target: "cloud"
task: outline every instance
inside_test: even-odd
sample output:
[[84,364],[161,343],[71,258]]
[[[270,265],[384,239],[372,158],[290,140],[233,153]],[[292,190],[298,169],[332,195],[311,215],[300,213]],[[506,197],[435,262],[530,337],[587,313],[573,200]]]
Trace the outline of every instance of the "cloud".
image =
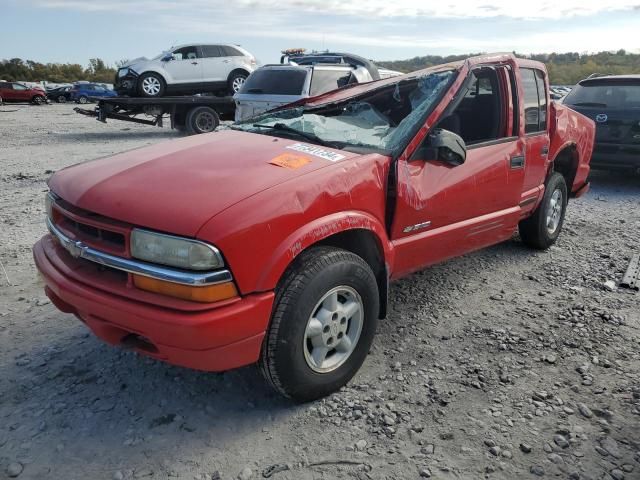
[[[402,17],[417,18],[486,18],[501,17],[527,19],[544,19],[566,17],[585,16],[614,11],[637,10],[638,6],[637,0],[610,0],[606,2],[590,0],[540,0],[533,2],[515,2],[511,0],[494,0],[488,3],[480,3],[470,0],[441,0],[434,2],[422,0],[233,0],[233,9],[238,16],[248,12],[271,15],[277,13],[301,16],[305,14],[315,14],[341,16],[392,18]],[[173,11],[182,15],[190,13],[196,16],[228,10],[229,3],[223,1],[193,0],[176,1],[172,0],[142,1],[108,0],[87,1],[71,0],[31,0],[35,3],[48,8],[63,8],[88,11],[120,11],[144,13]]]

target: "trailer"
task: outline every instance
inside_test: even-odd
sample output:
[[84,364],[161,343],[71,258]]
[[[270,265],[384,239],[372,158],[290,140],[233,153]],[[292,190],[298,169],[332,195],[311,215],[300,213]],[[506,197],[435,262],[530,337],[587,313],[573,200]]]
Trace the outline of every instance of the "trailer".
[[191,134],[208,133],[214,131],[218,126],[221,120],[233,120],[235,111],[235,103],[232,97],[222,97],[193,95],[195,96],[178,96],[154,98],[120,97],[90,98],[98,104],[93,110],[77,107],[73,110],[81,114],[93,117],[104,123],[109,119],[117,120],[162,127],[164,117],[170,116],[171,128],[186,131]]

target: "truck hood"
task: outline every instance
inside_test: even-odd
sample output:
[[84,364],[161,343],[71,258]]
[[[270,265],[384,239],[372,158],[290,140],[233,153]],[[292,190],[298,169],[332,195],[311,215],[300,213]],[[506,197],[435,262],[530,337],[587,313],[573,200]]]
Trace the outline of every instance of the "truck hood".
[[195,237],[201,227],[207,220],[231,206],[259,192],[307,173],[358,157],[357,154],[277,137],[228,130],[171,141],[76,165],[59,171],[50,178],[49,185],[52,191],[71,204],[84,210],[142,227],[183,236]]

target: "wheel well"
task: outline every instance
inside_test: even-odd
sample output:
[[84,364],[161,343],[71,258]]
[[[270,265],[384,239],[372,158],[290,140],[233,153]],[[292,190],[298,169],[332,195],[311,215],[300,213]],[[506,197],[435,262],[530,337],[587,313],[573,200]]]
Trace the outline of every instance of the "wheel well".
[[229,82],[233,76],[234,75],[237,73],[242,73],[248,76],[251,74],[243,68],[237,68],[232,71],[229,73],[227,81]]
[[387,313],[388,293],[388,275],[384,260],[384,254],[378,239],[374,233],[365,229],[352,229],[329,236],[318,243],[310,246],[309,248],[319,245],[330,246],[343,249],[351,252],[361,257],[371,268],[376,278],[378,285],[380,301],[380,307],[379,318],[385,318]]
[[578,153],[574,145],[561,150],[554,160],[552,167],[552,171],[558,172],[564,177],[568,192],[571,193],[574,180],[577,172],[579,160],[578,157]]
[[167,82],[163,75],[155,71],[146,71],[142,73],[137,77],[137,86],[141,85],[142,77],[146,75],[152,74],[158,77],[160,80],[164,85],[166,88]]

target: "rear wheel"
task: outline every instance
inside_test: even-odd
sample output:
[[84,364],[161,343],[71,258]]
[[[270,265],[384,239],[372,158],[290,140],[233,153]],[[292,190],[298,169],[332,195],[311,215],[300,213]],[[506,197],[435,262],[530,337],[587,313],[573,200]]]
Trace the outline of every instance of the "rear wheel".
[[65,103],[67,99],[66,98],[64,95],[59,95],[56,100],[59,103]]
[[567,188],[564,178],[561,174],[553,172],[545,184],[545,192],[541,202],[532,216],[520,222],[519,227],[519,232],[522,239],[525,244],[533,248],[540,249],[547,249],[556,242],[562,228],[568,199]]
[[230,77],[228,82],[229,84],[229,91],[231,95],[238,93],[244,84],[248,76],[247,72],[234,72]]
[[165,90],[165,86],[164,79],[159,75],[155,73],[146,73],[141,76],[139,82],[139,92],[141,96],[146,97],[160,97],[164,95]]
[[85,104],[88,103],[88,97],[84,95],[80,95],[82,96],[78,97],[77,102],[81,104]]
[[300,402],[310,401],[330,394],[345,385],[359,369],[366,358],[375,333],[379,311],[379,300],[377,282],[369,265],[360,257],[348,251],[327,247],[316,247],[300,254],[285,276],[276,294],[275,306],[270,328],[264,342],[260,363],[263,374],[272,387],[282,395]]
[[185,123],[186,129],[190,134],[212,133],[219,125],[219,117],[215,110],[206,106],[201,106],[193,109],[187,114]]

